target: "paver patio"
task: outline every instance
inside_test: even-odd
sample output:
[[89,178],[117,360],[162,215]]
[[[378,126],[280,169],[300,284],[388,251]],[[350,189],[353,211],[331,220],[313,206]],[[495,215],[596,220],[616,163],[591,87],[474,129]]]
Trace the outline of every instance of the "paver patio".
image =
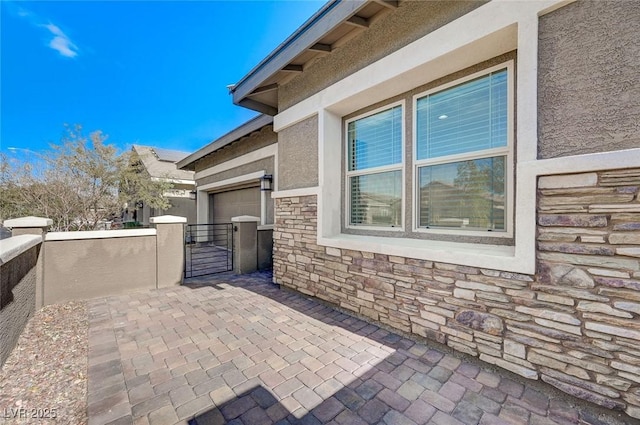
[[460,359],[441,347],[419,343],[343,313],[312,299],[281,289],[270,283],[268,274],[256,274],[249,276],[227,276],[200,280],[190,285],[89,301],[89,348],[88,403],[89,424],[219,424],[321,423],[342,424],[532,424],[625,423],[620,417],[605,416],[532,383],[523,384],[506,372],[496,372],[474,361]]

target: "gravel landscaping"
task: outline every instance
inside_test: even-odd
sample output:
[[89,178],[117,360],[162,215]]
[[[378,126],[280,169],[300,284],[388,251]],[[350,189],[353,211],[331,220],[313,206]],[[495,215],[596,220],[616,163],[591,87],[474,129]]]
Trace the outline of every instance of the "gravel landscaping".
[[68,424],[87,424],[87,370],[88,326],[86,302],[72,302],[64,304],[46,306],[40,310],[31,318],[20,337],[17,345],[0,371],[0,423],[13,424],[45,423]]

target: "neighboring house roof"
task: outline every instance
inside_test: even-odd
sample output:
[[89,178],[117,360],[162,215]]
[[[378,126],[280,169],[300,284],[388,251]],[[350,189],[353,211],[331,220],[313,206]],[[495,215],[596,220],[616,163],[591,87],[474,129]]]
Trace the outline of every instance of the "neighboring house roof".
[[238,140],[264,128],[264,127],[273,123],[273,117],[266,115],[260,115],[248,121],[217,139],[185,158],[177,162],[177,167],[182,170],[195,170],[195,162],[209,155]]
[[152,178],[173,180],[174,183],[180,183],[185,184],[194,183],[194,172],[183,170],[177,168],[176,162],[190,154],[186,152],[178,151],[139,145],[133,145],[133,149],[138,155],[147,171]]
[[292,79],[296,74],[304,71],[305,67],[321,55],[330,54],[333,49],[343,41],[354,36],[368,27],[371,20],[385,11],[398,7],[398,0],[330,0],[317,12],[235,85],[230,88],[234,103],[238,105],[270,115],[275,115],[278,111],[278,86]]

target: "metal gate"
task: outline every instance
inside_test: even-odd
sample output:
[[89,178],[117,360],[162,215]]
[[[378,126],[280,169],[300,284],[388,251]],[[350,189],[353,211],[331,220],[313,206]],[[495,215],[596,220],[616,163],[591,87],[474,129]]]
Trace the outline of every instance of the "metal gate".
[[233,227],[231,223],[226,223],[222,224],[197,224],[187,225],[185,237],[185,270],[184,274],[185,278],[200,276],[229,271],[233,270]]

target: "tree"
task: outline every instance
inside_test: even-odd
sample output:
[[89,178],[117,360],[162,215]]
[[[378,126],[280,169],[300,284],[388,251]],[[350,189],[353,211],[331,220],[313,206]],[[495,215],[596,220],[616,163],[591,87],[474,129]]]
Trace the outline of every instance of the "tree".
[[153,181],[143,168],[135,153],[131,151],[120,153],[114,145],[105,143],[107,138],[101,131],[94,131],[88,137],[83,134],[81,126],[66,126],[66,131],[59,144],[52,145],[48,151],[33,155],[26,160],[19,160],[2,155],[0,167],[0,219],[30,215],[47,217],[53,220],[52,231],[95,230],[102,222],[119,218],[126,203],[134,203],[141,200],[155,208],[167,209],[170,205],[164,193],[172,187],[171,183],[163,181]]

